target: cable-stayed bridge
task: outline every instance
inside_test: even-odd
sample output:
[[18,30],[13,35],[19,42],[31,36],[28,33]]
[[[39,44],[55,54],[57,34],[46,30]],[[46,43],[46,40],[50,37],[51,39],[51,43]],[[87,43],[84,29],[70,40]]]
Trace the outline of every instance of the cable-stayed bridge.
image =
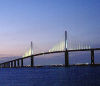
[[65,53],[65,62],[64,66],[66,67],[69,66],[69,60],[70,56],[69,58],[69,52],[73,52],[84,51],[90,51],[91,53],[91,65],[95,65],[94,60],[94,51],[96,51],[100,50],[100,48],[91,48],[90,45],[86,44],[82,45],[84,44],[80,44],[82,43],[72,46],[72,45],[69,41],[68,43],[67,36],[67,31],[65,31],[65,40],[60,42],[52,48],[47,51],[48,52],[34,53],[33,45],[31,41],[31,46],[27,52],[25,52],[25,54],[21,57],[23,58],[20,58],[9,61],[2,63],[0,63],[0,67],[2,68],[9,67],[7,68],[20,67],[24,67],[24,62],[23,64],[24,59],[29,58],[30,58],[30,64],[31,62],[30,67],[34,67],[34,57],[42,55],[52,54],[57,53]]

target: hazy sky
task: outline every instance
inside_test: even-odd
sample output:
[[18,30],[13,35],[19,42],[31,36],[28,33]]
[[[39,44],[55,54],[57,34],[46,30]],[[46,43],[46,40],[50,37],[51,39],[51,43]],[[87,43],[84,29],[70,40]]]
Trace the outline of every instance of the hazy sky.
[[84,42],[87,42],[96,47],[100,47],[99,43],[100,43],[100,18],[100,0],[0,0],[0,57],[4,56],[17,55],[22,55],[25,51],[27,49],[25,48],[30,46],[30,41],[33,41],[35,47],[45,50],[48,49],[54,45],[60,40],[64,37],[64,31],[67,30],[68,30],[68,38],[73,41],[76,40]]

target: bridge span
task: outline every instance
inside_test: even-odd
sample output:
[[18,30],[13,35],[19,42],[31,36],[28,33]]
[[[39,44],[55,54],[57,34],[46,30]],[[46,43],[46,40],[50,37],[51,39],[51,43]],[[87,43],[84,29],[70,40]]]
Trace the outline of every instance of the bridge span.
[[64,66],[66,67],[70,66],[69,61],[70,56],[69,58],[69,52],[73,52],[84,51],[90,51],[91,57],[91,64],[89,65],[96,65],[94,62],[94,55],[95,55],[94,51],[99,51],[100,49],[100,48],[93,48],[89,49],[83,49],[71,50],[67,50],[67,49],[63,51],[59,51],[49,52],[40,53],[28,56],[23,58],[24,57],[16,59],[2,63],[0,63],[0,68],[13,68],[20,67],[24,67],[23,60],[27,58],[30,58],[30,64],[31,62],[30,67],[34,67],[34,57],[42,55],[52,54],[59,53],[65,53],[65,62]]

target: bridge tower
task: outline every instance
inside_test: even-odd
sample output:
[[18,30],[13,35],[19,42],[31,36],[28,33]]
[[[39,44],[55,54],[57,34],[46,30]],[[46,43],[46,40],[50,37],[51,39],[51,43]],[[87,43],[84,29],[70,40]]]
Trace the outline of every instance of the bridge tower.
[[33,44],[31,40],[31,67],[34,67],[34,62],[33,51]]
[[68,44],[67,35],[67,31],[65,31],[65,66],[66,68],[69,64],[68,52],[67,47],[68,49]]

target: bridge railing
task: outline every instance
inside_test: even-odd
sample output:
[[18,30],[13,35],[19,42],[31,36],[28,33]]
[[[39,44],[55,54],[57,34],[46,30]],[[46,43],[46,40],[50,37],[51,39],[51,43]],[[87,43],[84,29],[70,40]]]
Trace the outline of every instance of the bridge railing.
[[13,60],[2,63],[0,63],[0,68],[13,68],[20,67],[24,67],[24,65],[23,60],[27,58],[30,58],[30,64],[31,62],[30,67],[34,67],[34,57],[42,55],[50,54],[59,53],[63,53],[64,51],[65,55],[65,67],[69,66],[69,52],[73,52],[84,51],[90,51],[91,53],[91,65],[95,65],[94,60],[94,51],[100,50],[100,48],[92,48],[90,49],[85,49],[71,50],[59,51],[49,52],[41,53],[29,56],[22,58],[20,58]]

